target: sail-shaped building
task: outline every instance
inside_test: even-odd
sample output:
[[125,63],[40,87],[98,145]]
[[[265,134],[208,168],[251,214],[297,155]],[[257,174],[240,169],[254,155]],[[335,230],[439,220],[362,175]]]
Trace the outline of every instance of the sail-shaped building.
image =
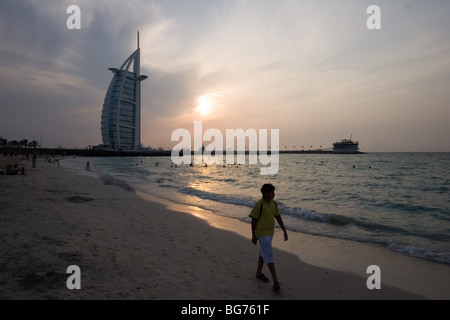
[[106,94],[104,101],[101,119],[101,130],[103,145],[109,149],[120,150],[134,150],[141,147],[140,135],[141,129],[141,82],[148,77],[140,74],[140,59],[139,32],[138,34],[138,45],[137,50],[132,53],[119,69],[115,68],[109,68],[114,74]]

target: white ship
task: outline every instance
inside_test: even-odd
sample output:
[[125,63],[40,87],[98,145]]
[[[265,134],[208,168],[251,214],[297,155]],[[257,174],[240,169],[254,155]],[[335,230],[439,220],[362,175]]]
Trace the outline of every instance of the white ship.
[[350,139],[343,139],[334,143],[333,144],[333,152],[336,153],[359,153],[359,142],[357,141],[353,141],[351,135]]

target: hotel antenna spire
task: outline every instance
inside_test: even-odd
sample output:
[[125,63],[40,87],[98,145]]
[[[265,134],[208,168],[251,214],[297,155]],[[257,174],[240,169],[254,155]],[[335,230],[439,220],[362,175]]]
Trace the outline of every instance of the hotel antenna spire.
[[139,49],[140,48],[139,39],[139,29],[137,32],[137,48]]

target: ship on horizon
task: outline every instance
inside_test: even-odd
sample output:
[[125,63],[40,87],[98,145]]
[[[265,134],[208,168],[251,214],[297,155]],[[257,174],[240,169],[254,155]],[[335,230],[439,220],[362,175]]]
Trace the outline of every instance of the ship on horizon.
[[350,138],[351,139],[343,139],[339,141],[333,143],[333,152],[336,153],[359,153],[359,141],[353,141],[352,138],[352,134]]

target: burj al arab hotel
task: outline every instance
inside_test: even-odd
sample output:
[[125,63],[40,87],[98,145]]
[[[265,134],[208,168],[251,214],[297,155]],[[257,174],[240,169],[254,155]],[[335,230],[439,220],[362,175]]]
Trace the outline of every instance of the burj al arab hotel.
[[140,74],[140,60],[139,31],[138,34],[138,49],[132,53],[119,69],[115,68],[109,68],[114,74],[106,94],[104,101],[101,119],[101,130],[103,145],[108,148],[116,150],[134,150],[141,147],[140,133],[141,131],[141,82],[148,77]]

